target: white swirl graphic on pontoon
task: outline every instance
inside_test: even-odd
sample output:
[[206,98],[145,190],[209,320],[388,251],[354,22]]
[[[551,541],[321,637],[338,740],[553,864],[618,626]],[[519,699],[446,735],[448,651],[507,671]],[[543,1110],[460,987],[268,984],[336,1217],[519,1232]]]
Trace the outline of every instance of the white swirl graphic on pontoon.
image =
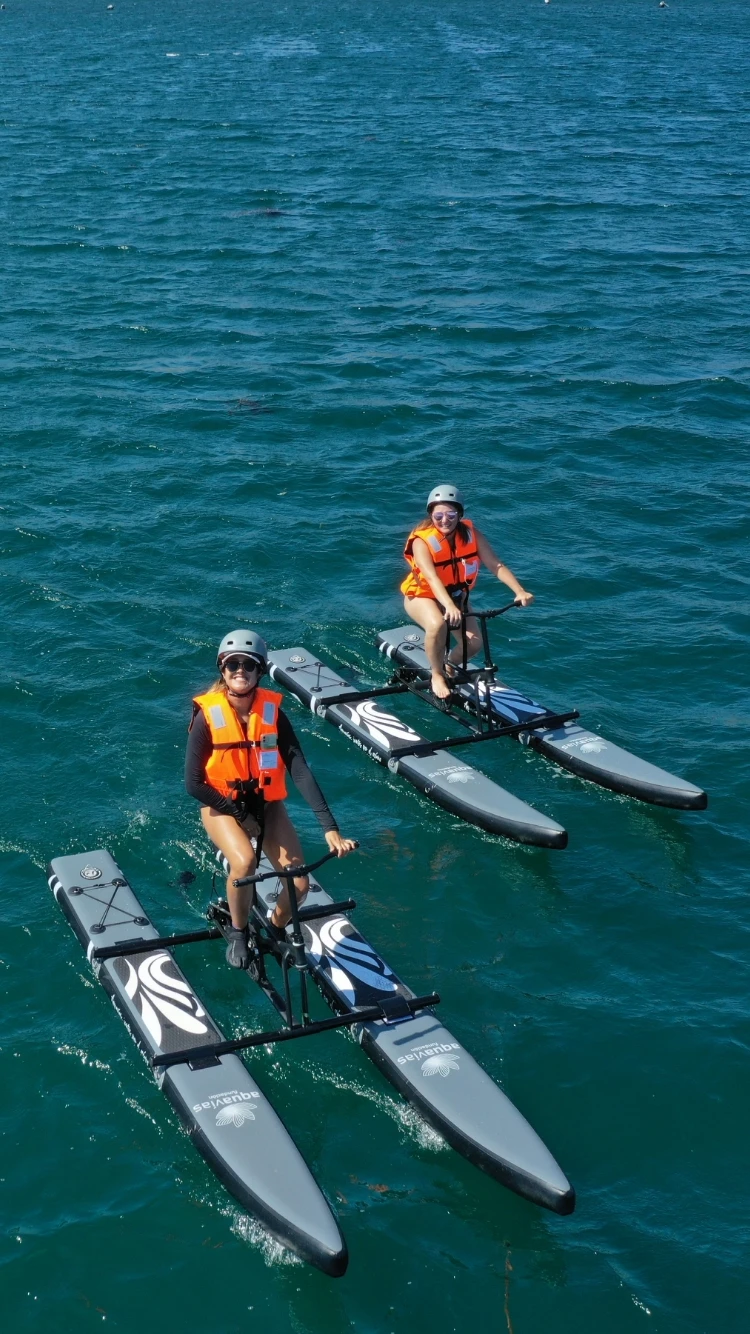
[[[490,695],[493,711],[507,718],[512,722],[520,722],[536,715],[542,714],[547,711],[544,707],[517,691],[507,687],[490,686]],[[479,690],[480,699],[484,699],[487,687],[485,683],[479,683]]]
[[245,1121],[255,1121],[254,1108],[246,1104],[235,1104],[221,1109],[216,1116],[216,1127],[223,1127],[231,1124],[237,1127],[241,1127]]
[[384,747],[390,749],[391,739],[418,742],[421,738],[411,727],[396,716],[381,711],[375,701],[366,700],[354,705],[342,706],[347,709],[352,722],[361,724],[369,734]]
[[429,1057],[422,1063],[421,1070],[422,1075],[427,1077],[439,1074],[445,1078],[454,1070],[459,1070],[458,1058],[452,1055],[441,1054]]
[[165,966],[174,964],[166,950],[147,958],[135,969],[129,959],[124,959],[128,972],[125,984],[126,994],[139,1005],[141,1015],[147,1028],[157,1045],[162,1046],[162,1025],[157,1011],[174,1026],[185,1032],[197,1035],[208,1034],[208,1026],[200,1020],[205,1016],[205,1011],[185,980],[164,974]]
[[328,964],[331,980],[337,991],[351,1004],[356,1003],[357,979],[375,990],[392,993],[397,991],[397,983],[391,970],[366,941],[345,932],[353,930],[346,917],[340,916],[324,922],[319,933],[309,927],[311,940],[307,951],[318,964],[325,958]]

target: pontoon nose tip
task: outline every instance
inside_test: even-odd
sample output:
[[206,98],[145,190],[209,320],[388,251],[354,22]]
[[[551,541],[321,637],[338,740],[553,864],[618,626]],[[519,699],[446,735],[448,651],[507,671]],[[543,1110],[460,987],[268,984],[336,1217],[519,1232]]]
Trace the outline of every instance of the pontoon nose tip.
[[554,849],[565,849],[568,844],[568,831],[551,821],[543,826],[530,826],[525,834],[519,835],[517,832],[514,836],[515,840],[531,846]]
[[696,787],[694,791],[688,794],[688,799],[686,802],[685,809],[696,810],[705,810],[708,805],[708,797],[706,792]]
[[559,831],[550,836],[549,847],[557,849],[563,849],[567,847],[568,843],[568,832],[564,828],[560,827]]
[[550,1205],[551,1209],[559,1215],[564,1216],[570,1215],[574,1212],[576,1205],[576,1191],[571,1185],[566,1192],[558,1197],[555,1203]]
[[320,1252],[312,1259],[312,1263],[329,1277],[342,1277],[347,1270],[349,1259],[348,1249],[345,1240],[341,1237],[341,1246],[337,1252]]
[[634,795],[659,806],[680,810],[705,810],[708,805],[708,798],[706,792],[694,785],[676,778],[672,786],[654,787],[645,794],[636,790]]

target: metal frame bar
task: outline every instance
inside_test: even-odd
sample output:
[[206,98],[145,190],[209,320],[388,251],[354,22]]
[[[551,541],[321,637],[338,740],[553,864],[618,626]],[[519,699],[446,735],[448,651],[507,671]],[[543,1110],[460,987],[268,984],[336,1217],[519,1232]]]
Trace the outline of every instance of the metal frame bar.
[[355,899],[349,899],[324,905],[299,908],[299,920],[303,923],[327,917],[339,913],[344,913],[354,910],[357,905]]
[[441,1001],[438,992],[426,996],[411,998],[402,997],[404,1007],[398,1007],[401,1013],[389,1013],[387,1002],[359,1010],[344,1016],[336,1016],[293,1028],[264,1032],[175,1052],[158,1054],[152,1057],[150,1063],[155,1069],[165,1069],[178,1064],[198,1062],[247,1049],[314,1035],[320,1032],[381,1020],[387,1021],[414,1014],[420,1010],[437,1004]]
[[412,745],[395,747],[390,750],[389,758],[398,760],[409,756],[425,756],[437,750],[453,748],[516,734],[520,732],[561,726],[566,722],[575,720],[580,716],[578,711],[572,711],[562,714],[542,714],[525,721],[486,731],[475,732],[472,736],[466,736],[419,742]]
[[370,689],[352,690],[317,700],[317,690],[311,688],[311,694],[317,702],[327,707],[342,703],[354,703],[373,698],[401,693],[405,693],[409,687],[404,683],[398,683]]
[[147,939],[139,937],[133,940],[96,948],[91,951],[90,958],[96,962],[132,954],[146,953],[154,949],[168,949],[179,945],[219,938],[222,934],[219,928],[207,928],[200,931]]

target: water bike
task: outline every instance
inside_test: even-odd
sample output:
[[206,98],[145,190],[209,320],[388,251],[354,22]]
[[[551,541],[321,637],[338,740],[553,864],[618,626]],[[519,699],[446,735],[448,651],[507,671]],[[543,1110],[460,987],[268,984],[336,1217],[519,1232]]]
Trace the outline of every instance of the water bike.
[[[577,710],[553,718],[551,711],[527,696],[497,681],[486,623],[520,605],[516,600],[498,609],[468,613],[481,624],[484,660],[482,667],[470,667],[465,660],[457,669],[451,690],[456,705],[474,718],[470,740],[486,740],[498,736],[511,736],[572,773],[615,792],[657,805],[684,810],[705,810],[708,796],[700,788],[634,755],[579,724]],[[397,675],[405,686],[412,678],[429,682],[430,670],[424,648],[424,632],[412,625],[381,632],[377,637],[378,649],[399,666]],[[466,737],[436,743],[442,746],[466,744]],[[455,721],[466,723],[460,716]]]
[[[486,831],[540,847],[565,848],[568,834],[559,824],[527,805],[451,753],[457,748],[507,737],[515,738],[571,772],[608,789],[658,805],[687,810],[706,809],[706,792],[630,753],[579,724],[578,710],[554,711],[498,681],[490,647],[487,623],[518,605],[515,601],[500,608],[469,613],[480,624],[485,662],[478,668],[465,662],[455,667],[448,701],[437,700],[430,688],[430,668],[424,649],[424,632],[412,624],[381,632],[376,639],[380,649],[398,668],[392,680],[384,686],[363,689],[345,681],[338,672],[302,646],[269,653],[269,668],[272,679],[329,722],[375,760],[406,779],[437,804]],[[463,734],[430,741],[399,717],[380,708],[379,698],[407,693],[433,707],[464,729]]]
[[[225,900],[210,903],[206,929],[161,937],[110,853],[99,850],[55,858],[48,867],[49,887],[85,949],[88,960],[196,1146],[229,1191],[281,1243],[330,1276],[343,1275],[349,1255],[336,1218],[294,1142],[238,1053],[348,1027],[369,1057],[430,1125],[471,1162],[524,1198],[564,1216],[574,1211],[576,1194],[558,1164],[520,1112],[435,1015],[439,995],[415,995],[353,926],[347,915],[356,905],[352,898],[335,903],[313,877],[305,907],[298,908],[291,879],[315,870],[335,854],[278,875],[262,857],[259,872],[234,884],[255,884],[256,898],[250,925],[251,959],[249,974],[281,1016],[281,1028],[226,1039],[175,962],[173,951],[184,944],[222,939],[231,919]],[[283,933],[270,926],[268,917],[282,890],[282,879],[288,883],[293,921]],[[309,984],[313,984],[334,1014],[324,1019],[311,1018]],[[266,964],[273,959],[279,985],[269,978]]]

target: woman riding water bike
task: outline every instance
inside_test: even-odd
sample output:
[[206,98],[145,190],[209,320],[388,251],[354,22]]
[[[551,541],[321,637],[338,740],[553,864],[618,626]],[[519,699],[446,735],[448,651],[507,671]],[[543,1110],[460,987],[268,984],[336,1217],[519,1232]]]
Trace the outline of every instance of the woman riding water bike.
[[[470,520],[464,518],[464,500],[458,488],[450,484],[434,487],[427,500],[427,516],[409,535],[403,552],[411,571],[401,585],[406,613],[425,631],[425,650],[430,666],[432,691],[437,698],[446,699],[452,690],[445,674],[464,659],[464,644],[461,632],[462,616],[466,617],[464,626],[466,660],[470,658],[482,647],[477,621],[470,616],[469,594],[477,579],[480,564],[484,564],[504,584],[511,589],[520,605],[525,607],[533,601],[533,595],[524,589],[511,571],[496,555],[485,537]],[[458,642],[446,658],[447,635],[449,628]]]
[[[249,629],[229,633],[220,644],[216,661],[221,675],[208,691],[194,698],[186,758],[185,779],[187,792],[201,802],[201,818],[209,838],[230,863],[226,889],[232,924],[228,934],[227,962],[233,967],[245,968],[249,965],[248,922],[252,900],[250,887],[235,888],[233,880],[254,874],[261,847],[276,870],[304,863],[301,844],[285,806],[287,770],[320,822],[328,847],[341,858],[357,846],[353,840],[342,837],[323,795],[306,762],[291,724],[279,706],[283,696],[258,685],[268,666],[265,640]],[[279,932],[291,918],[288,887],[283,889],[269,922]],[[293,880],[298,902],[302,902],[309,889],[309,878],[305,876]]]

